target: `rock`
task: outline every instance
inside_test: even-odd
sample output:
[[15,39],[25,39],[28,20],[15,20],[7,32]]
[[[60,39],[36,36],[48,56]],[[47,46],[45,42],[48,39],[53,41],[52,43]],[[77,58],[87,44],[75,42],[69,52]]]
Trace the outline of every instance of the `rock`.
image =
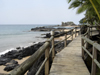
[[[55,37],[63,36],[65,34],[62,32],[55,32],[54,34],[54,38]],[[50,32],[49,34],[48,32],[44,38],[50,38],[51,36]],[[60,34],[62,35],[57,35]]]
[[5,71],[9,71],[13,70],[17,65],[18,67],[18,62],[14,60],[12,60],[5,65],[6,67],[4,69]]
[[21,47],[17,47],[16,49],[21,49]]
[[17,56],[14,55],[17,53],[17,50],[13,50],[11,51],[10,51],[7,53],[1,56],[1,57],[12,58],[13,59],[17,57]]
[[14,64],[18,64],[18,62],[14,60],[12,60],[8,63]]
[[50,31],[56,28],[50,27],[35,27],[37,28],[32,28],[31,31]]
[[12,60],[10,58],[0,57],[0,65],[4,65],[8,62]]
[[[7,53],[3,55],[0,56],[4,58],[17,59],[22,59],[24,57],[31,55],[37,50],[39,50],[37,49],[41,47],[39,46],[42,46],[44,42],[40,42],[37,44],[35,44],[31,46],[24,48],[22,48],[22,50],[17,51],[19,50],[14,50],[10,51]],[[2,61],[1,64],[3,64]]]
[[9,71],[13,70],[17,65],[18,67],[18,64],[11,64],[7,65],[4,69],[5,71]]

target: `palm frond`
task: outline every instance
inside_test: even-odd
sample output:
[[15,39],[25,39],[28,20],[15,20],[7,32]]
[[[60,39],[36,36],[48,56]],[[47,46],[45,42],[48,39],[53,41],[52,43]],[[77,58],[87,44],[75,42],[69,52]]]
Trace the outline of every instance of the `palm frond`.
[[69,9],[79,7],[82,3],[80,1],[76,0],[74,1],[73,1],[69,7]]

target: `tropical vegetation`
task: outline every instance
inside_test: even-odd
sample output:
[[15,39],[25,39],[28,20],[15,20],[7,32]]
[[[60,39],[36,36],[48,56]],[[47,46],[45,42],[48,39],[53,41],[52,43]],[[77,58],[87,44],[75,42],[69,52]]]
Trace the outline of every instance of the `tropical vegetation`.
[[85,12],[85,17],[80,20],[80,23],[90,23],[88,24],[93,25],[95,22],[98,26],[100,23],[100,0],[68,0],[68,3],[70,3],[69,9],[73,8],[77,8],[77,14],[79,14],[83,12]]

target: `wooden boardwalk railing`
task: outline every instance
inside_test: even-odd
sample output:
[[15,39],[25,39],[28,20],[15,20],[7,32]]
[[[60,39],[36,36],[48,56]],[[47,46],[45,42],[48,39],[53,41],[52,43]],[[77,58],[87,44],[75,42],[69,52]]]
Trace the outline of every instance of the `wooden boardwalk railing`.
[[68,46],[63,49],[58,53],[56,55],[52,64],[51,70],[50,71],[50,75],[90,75],[90,74],[82,58],[81,51],[81,36],[76,36],[78,37],[74,38],[72,42],[67,45]]
[[[92,35],[90,31],[90,28],[95,27],[97,26],[88,26],[88,31],[83,35],[82,35],[81,39],[82,37],[81,41],[82,39],[82,57],[84,61],[85,52],[92,58],[92,62],[91,75],[96,75],[96,66],[99,67],[100,70],[100,62],[98,62],[97,57],[97,52],[100,51],[100,45],[97,43],[93,41],[86,37],[90,37]],[[87,48],[86,49],[87,45],[90,45],[88,44],[92,45],[93,49],[92,47],[93,51],[92,49],[92,55]],[[90,34],[91,34],[91,35],[90,36]]]
[[[29,58],[21,64],[18,66],[8,74],[2,74],[5,75],[22,75],[26,73],[32,66],[39,58],[45,51],[45,58],[42,64],[38,70],[35,75],[39,75],[39,74],[45,64],[45,75],[49,75],[49,61],[50,53],[52,53],[52,60],[53,60],[55,55],[55,51],[54,47],[58,44],[64,41],[64,45],[66,48],[67,43],[66,45],[67,41],[67,39],[71,37],[72,37],[72,41],[73,39],[73,35],[74,33],[76,37],[77,33],[77,28],[79,27],[76,27],[66,32],[63,32],[64,35],[65,33],[65,39],[63,40],[58,43],[54,44],[54,31],[51,31],[51,37],[42,45],[44,46],[42,46]],[[67,33],[70,32],[71,33],[69,37],[67,37]],[[52,42],[52,45],[50,49],[50,46],[50,42]],[[61,35],[60,33],[59,35]],[[56,36],[58,36],[57,34]]]

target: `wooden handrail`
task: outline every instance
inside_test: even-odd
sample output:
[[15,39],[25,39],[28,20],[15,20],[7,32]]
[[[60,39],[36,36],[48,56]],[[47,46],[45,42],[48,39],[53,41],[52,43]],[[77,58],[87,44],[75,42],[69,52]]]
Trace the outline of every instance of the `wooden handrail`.
[[[21,64],[18,66],[8,74],[11,75],[23,75],[26,71],[30,69],[33,64],[38,60],[41,55],[45,52],[45,58],[42,64],[39,69],[36,73],[35,75],[39,75],[40,72],[44,65],[45,65],[45,75],[49,75],[49,57],[51,56],[49,56],[51,53],[52,51],[52,61],[54,59],[55,53],[55,48],[54,50],[55,45],[56,45],[58,44],[54,44],[54,31],[51,31],[51,37],[43,44],[44,45],[40,47],[34,54]],[[62,40],[66,42],[64,43],[66,47],[67,39],[70,37],[67,37],[67,33],[70,32],[72,32],[70,36],[71,37],[72,35],[72,41],[73,39],[73,34],[75,34],[75,37],[77,33],[76,30],[75,31],[75,33],[72,33],[74,32],[72,31],[77,28],[74,28],[66,32],[64,32],[65,36],[65,38],[66,39]],[[50,46],[50,42],[52,42],[52,45],[50,49]]]
[[[84,61],[84,54],[85,56],[84,52],[86,52],[92,59],[92,64],[91,75],[96,75],[96,67],[97,65],[100,69],[100,64],[97,59],[97,51],[100,51],[100,45],[97,43],[96,43],[88,38],[84,37],[86,36],[86,34],[89,35],[88,32],[89,32],[88,30],[85,34],[85,35],[83,34],[81,38],[82,42],[82,57]],[[84,47],[84,43],[85,45],[86,43],[85,44],[84,41],[88,43],[93,46],[93,51],[92,49],[93,53],[92,51],[93,54],[92,54]]]

